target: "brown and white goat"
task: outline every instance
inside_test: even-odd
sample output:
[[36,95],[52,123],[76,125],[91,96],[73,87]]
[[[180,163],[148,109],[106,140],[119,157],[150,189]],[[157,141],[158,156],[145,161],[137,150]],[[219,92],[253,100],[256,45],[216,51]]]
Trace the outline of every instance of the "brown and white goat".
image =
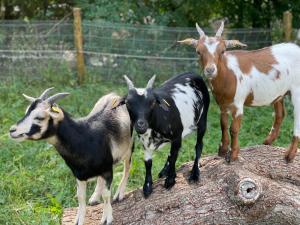
[[283,98],[288,92],[291,93],[292,102],[294,107],[294,133],[291,145],[286,153],[285,157],[288,162],[292,161],[296,155],[299,137],[300,137],[300,49],[297,45],[290,43],[284,43],[275,45],[257,50],[249,51],[237,50],[239,51],[226,51],[227,48],[238,47],[244,47],[246,45],[237,40],[225,40],[221,37],[224,27],[223,21],[215,36],[211,37],[206,36],[202,29],[196,24],[197,30],[200,36],[198,40],[190,38],[178,42],[194,46],[199,56],[199,62],[208,78],[213,93],[221,111],[221,116],[220,120],[221,124],[222,136],[221,144],[219,150],[219,155],[224,156],[228,150],[229,143],[228,126],[228,113],[231,112],[233,118],[230,130],[231,138],[231,153],[227,159],[230,160],[236,160],[240,149],[238,141],[238,135],[242,118],[244,105],[249,106],[256,106],[273,105],[275,112],[275,119],[271,131],[263,143],[270,145],[277,138],[284,115],[284,107]]

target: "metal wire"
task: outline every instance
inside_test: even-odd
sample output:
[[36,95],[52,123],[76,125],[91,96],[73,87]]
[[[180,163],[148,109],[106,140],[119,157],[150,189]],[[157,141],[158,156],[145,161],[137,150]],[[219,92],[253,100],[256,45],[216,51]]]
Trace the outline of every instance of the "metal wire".
[[[185,46],[177,45],[177,41],[185,38],[192,37],[197,38],[198,34],[195,28],[154,26],[104,23],[97,23],[84,20],[83,25],[84,49],[84,54],[87,71],[100,79],[114,79],[126,73],[136,78],[148,78],[154,73],[159,75],[163,79],[168,77],[176,73],[187,71],[199,71],[196,54],[194,49]],[[51,66],[56,65],[52,69],[57,70],[57,74],[66,70],[76,72],[75,67],[76,60],[73,33],[73,24],[69,19],[70,15],[59,21],[0,21],[0,79],[12,77],[24,76],[24,71],[31,77],[37,77],[44,73]],[[225,30],[226,37],[230,39],[237,39],[248,44],[249,49],[264,47],[272,44],[271,30],[267,29],[233,29],[231,30]],[[210,29],[203,29],[209,35],[214,35],[214,32]]]

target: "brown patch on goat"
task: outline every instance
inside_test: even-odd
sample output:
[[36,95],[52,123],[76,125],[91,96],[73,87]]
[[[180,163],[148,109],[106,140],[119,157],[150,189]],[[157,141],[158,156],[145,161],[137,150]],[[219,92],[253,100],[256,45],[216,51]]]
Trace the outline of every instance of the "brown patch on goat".
[[267,145],[271,145],[274,140],[278,137],[280,130],[281,125],[283,120],[285,116],[285,112],[283,99],[282,96],[280,96],[273,101],[275,101],[274,104],[275,116],[274,120],[273,125],[269,134],[264,141],[263,144]]
[[244,51],[240,50],[236,51],[229,51],[226,53],[236,56],[241,70],[244,74],[250,74],[252,67],[254,67],[259,71],[262,73],[267,74],[272,69],[274,64],[278,64],[272,53],[270,48],[264,48],[262,49],[251,51]]
[[247,97],[245,101],[244,105],[249,106],[251,106],[253,102],[254,97],[253,92],[250,92],[250,93]]
[[236,76],[235,76],[233,71],[227,68],[226,64],[227,66],[226,58],[222,57],[222,58],[217,65],[218,69],[218,75],[213,79],[210,82],[213,87],[212,91],[215,98],[220,108],[229,108],[229,107],[233,102],[236,91],[237,81]]

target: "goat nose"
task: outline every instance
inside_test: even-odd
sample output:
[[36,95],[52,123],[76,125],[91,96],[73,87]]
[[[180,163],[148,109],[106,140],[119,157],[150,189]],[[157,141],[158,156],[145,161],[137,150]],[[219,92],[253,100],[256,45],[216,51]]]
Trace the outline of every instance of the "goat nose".
[[207,67],[205,70],[207,74],[213,74],[215,70],[215,68],[213,67]]
[[16,126],[14,125],[10,128],[9,132],[12,133],[16,131]]
[[143,127],[145,124],[146,123],[142,120],[138,120],[137,123],[137,124],[139,127]]

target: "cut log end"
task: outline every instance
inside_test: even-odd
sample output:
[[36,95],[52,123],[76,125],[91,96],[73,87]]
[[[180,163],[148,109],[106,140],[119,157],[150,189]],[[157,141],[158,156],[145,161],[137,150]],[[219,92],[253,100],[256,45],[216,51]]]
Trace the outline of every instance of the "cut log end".
[[238,191],[238,193],[237,195],[239,199],[239,202],[244,205],[249,205],[254,204],[261,195],[262,191],[261,185],[257,182],[250,178],[243,178],[239,183],[237,187]]

